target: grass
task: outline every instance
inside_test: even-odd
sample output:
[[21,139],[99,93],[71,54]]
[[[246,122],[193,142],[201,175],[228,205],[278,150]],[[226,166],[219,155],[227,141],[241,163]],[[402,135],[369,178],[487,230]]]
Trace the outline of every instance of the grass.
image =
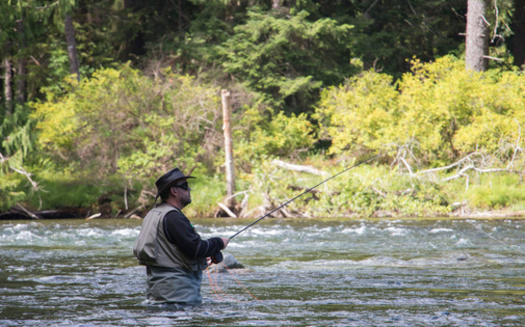
[[[525,210],[525,187],[519,175],[512,173],[471,174],[467,189],[465,178],[441,182],[447,175],[415,177],[400,173],[386,165],[371,164],[356,167],[317,187],[315,195],[305,194],[288,205],[286,209],[295,216],[313,218],[338,217],[436,217],[447,217],[461,203],[472,211],[509,210],[514,211]],[[236,201],[240,203],[248,196],[246,211],[254,210],[252,216],[257,217],[261,214],[255,209],[264,205],[278,206],[331,176],[345,169],[349,165],[313,161],[309,163],[328,173],[322,176],[292,171],[277,167],[269,161],[254,165],[251,174],[238,172]],[[38,210],[42,200],[42,209],[55,209],[77,207],[97,209],[99,196],[104,195],[110,197],[113,215],[124,208],[124,182],[116,178],[108,180],[104,185],[93,184],[88,178],[66,172],[55,171],[36,176],[45,191],[30,197],[28,194],[24,204],[34,210]],[[193,203],[184,210],[187,215],[193,217],[212,217],[218,207],[217,203],[224,201],[226,190],[224,174],[219,173],[211,176],[200,175],[191,182]],[[155,193],[154,182],[138,183],[132,187],[128,187],[128,206],[130,210],[136,207],[142,189]],[[151,194],[146,200],[153,202]],[[152,205],[145,205],[148,210]]]

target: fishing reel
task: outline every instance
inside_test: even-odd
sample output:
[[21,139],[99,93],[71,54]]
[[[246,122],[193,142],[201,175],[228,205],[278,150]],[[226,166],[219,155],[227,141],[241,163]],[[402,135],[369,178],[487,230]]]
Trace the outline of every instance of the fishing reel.
[[215,264],[217,264],[223,261],[223,256],[221,252],[219,252],[215,255],[211,256],[211,262]]

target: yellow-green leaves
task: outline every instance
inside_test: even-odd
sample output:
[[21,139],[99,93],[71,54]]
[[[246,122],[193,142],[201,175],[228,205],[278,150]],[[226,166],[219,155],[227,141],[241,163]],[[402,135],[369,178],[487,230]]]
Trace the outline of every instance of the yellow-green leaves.
[[358,77],[348,80],[344,85],[324,91],[317,113],[322,125],[322,132],[332,140],[331,152],[336,154],[355,149],[386,150],[408,144],[414,144],[414,151],[425,164],[440,165],[458,158],[474,151],[484,151],[488,152],[503,151],[510,145],[523,140],[520,131],[525,122],[525,75],[515,71],[479,73],[465,70],[463,62],[449,55],[432,63],[424,63],[414,60],[412,72],[405,74],[395,87],[388,76],[372,72],[367,72]]
[[366,72],[356,77],[348,80],[343,86],[333,87],[323,91],[320,103],[315,116],[320,122],[322,135],[332,139],[331,153],[340,153],[346,151],[353,151],[363,146],[372,149],[379,149],[389,138],[395,125],[395,121],[397,94],[390,76],[371,72]]
[[85,169],[90,168],[102,177],[119,172],[126,179],[132,180],[167,170],[175,165],[192,168],[198,155],[210,154],[216,151],[217,137],[216,128],[220,105],[216,88],[198,84],[192,77],[174,74],[168,71],[160,72],[156,78],[148,78],[138,71],[123,65],[120,69],[105,69],[95,72],[91,78],[82,80],[77,85],[73,80],[69,92],[59,96],[50,93],[48,102],[34,104],[34,118],[38,121],[39,143],[45,151],[53,155],[57,155],[68,162],[82,165]]
[[296,155],[302,151],[307,151],[314,144],[313,127],[308,120],[305,114],[286,116],[282,111],[267,118],[254,111],[249,110],[246,113],[245,121],[249,130],[240,130],[235,133],[237,135],[235,148],[236,156],[240,161],[253,162],[253,158],[258,158],[269,156],[277,156],[288,157]]

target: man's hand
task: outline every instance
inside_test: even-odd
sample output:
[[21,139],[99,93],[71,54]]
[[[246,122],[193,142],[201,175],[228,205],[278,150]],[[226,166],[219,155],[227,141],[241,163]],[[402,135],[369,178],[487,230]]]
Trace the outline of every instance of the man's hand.
[[217,264],[221,262],[222,262],[223,258],[223,256],[221,252],[218,252],[218,253],[212,256],[211,257],[211,262],[215,264]]
[[221,237],[222,241],[223,241],[224,245],[222,249],[225,249],[229,243],[230,239],[229,238]]

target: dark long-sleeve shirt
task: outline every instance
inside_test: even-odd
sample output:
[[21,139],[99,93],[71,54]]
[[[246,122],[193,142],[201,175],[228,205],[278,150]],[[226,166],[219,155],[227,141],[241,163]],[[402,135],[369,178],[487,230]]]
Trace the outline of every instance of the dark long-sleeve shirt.
[[164,231],[169,241],[177,246],[188,258],[193,259],[203,258],[213,256],[220,252],[224,245],[223,240],[217,237],[206,240],[202,240],[199,234],[195,230],[186,216],[178,211],[174,210],[167,214],[164,219]]

